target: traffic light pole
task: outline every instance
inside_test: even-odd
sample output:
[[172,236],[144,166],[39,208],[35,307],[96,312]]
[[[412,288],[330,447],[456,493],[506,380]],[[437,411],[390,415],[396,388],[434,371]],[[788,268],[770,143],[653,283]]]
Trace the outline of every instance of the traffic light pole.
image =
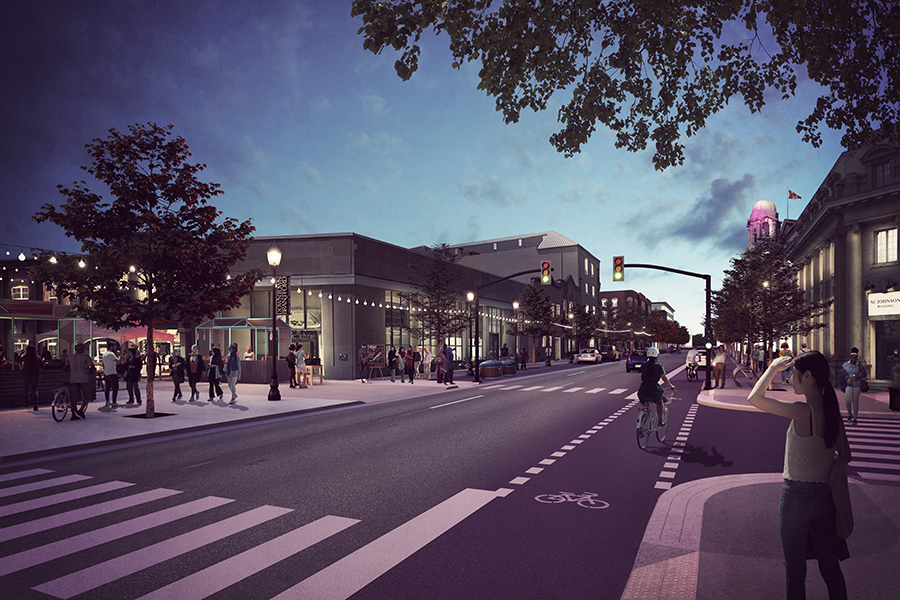
[[537,273],[541,273],[542,269],[533,269],[515,273],[489,282],[480,286],[476,286],[474,291],[475,321],[475,349],[474,366],[475,370],[474,379],[474,383],[481,383],[479,363],[479,345],[480,341],[479,336],[480,306],[480,297],[479,293],[481,289],[520,276]]
[[698,273],[672,268],[657,265],[641,264],[625,264],[622,268],[642,268],[660,270],[694,277],[704,279],[706,283],[706,317],[705,330],[707,362],[706,363],[706,381],[705,390],[712,390],[711,381],[712,355],[711,337],[711,275]]

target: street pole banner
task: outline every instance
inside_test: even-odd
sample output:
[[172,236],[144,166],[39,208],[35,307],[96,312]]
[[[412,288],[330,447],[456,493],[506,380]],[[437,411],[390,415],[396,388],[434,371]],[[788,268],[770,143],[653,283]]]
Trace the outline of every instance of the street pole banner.
[[276,304],[276,315],[290,316],[291,309],[290,296],[290,291],[288,281],[288,277],[283,276],[276,279],[276,296],[275,300]]
[[900,316],[900,292],[891,292],[887,293],[870,293],[868,296],[868,314],[870,317],[877,316]]

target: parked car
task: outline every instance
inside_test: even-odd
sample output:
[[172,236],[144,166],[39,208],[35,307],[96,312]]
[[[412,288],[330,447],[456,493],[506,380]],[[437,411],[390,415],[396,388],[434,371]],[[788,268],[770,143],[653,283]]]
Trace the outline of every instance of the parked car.
[[614,346],[608,345],[601,345],[599,348],[599,352],[601,356],[601,361],[616,361],[620,360],[620,354]]
[[629,352],[626,361],[626,372],[629,372],[640,369],[643,364],[647,362],[648,359],[646,350],[634,350]]
[[576,362],[580,363],[583,362],[591,362],[595,364],[603,361],[602,357],[600,353],[597,349],[593,348],[585,348],[580,350],[576,357]]

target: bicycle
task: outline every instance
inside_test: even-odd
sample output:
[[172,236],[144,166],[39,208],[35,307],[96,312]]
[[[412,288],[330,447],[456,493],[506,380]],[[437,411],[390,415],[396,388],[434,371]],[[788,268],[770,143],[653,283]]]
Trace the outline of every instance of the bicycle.
[[645,449],[649,440],[650,435],[655,431],[657,438],[660,442],[664,441],[666,437],[668,425],[668,410],[667,405],[671,402],[673,398],[663,393],[663,415],[665,420],[665,424],[658,424],[658,418],[657,411],[654,403],[642,400],[638,415],[636,432],[638,445],[640,449]]
[[694,381],[698,380],[698,366],[696,362],[687,363],[686,369],[687,381]]
[[581,494],[577,494],[570,492],[560,492],[557,494],[544,494],[534,497],[538,502],[549,503],[575,502],[582,507],[592,509],[604,509],[609,507],[609,503],[595,498],[598,494],[591,492],[585,492]]
[[53,393],[53,400],[51,406],[51,413],[55,421],[60,422],[65,419],[69,408],[69,396],[67,387],[62,387],[54,390]]

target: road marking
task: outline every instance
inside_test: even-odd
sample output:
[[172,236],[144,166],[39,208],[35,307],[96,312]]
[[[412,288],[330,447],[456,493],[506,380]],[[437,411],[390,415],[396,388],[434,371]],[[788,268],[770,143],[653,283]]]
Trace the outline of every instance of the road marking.
[[44,531],[78,521],[95,517],[180,493],[179,491],[161,488],[109,501],[72,510],[0,529],[0,542]]
[[510,386],[506,386],[498,388],[500,390],[511,390],[516,389],[522,387],[522,385],[508,385]]
[[294,600],[298,598],[314,598],[318,600],[345,600],[481,508],[498,496],[504,496],[512,490],[500,489],[495,492],[468,488],[318,572],[277,596],[272,600]]
[[545,465],[549,466],[556,462],[555,459],[543,459],[537,464]]
[[586,393],[591,394],[595,394],[600,392],[606,389],[607,388],[594,388],[592,389],[587,391]]
[[541,472],[545,469],[537,467],[533,467],[525,471],[526,473],[534,475],[541,473]]
[[523,477],[517,477],[510,481],[509,483],[515,485],[521,485],[531,480],[529,479],[531,478]]
[[569,377],[582,374],[586,371],[583,370],[582,371],[572,372],[566,375]]
[[52,470],[43,469],[37,468],[39,469],[32,469],[24,471],[16,472],[0,475],[0,482],[4,482],[17,479],[52,473]]
[[67,538],[15,554],[0,558],[0,576],[8,574],[65,556],[140,532],[232,502],[233,500],[215,497],[207,497],[201,499],[115,524],[82,534]]
[[585,388],[582,387],[572,387],[574,388],[569,388],[564,391],[564,393],[573,393],[581,390]]
[[88,479],[92,479],[92,477],[81,475],[69,475],[51,479],[0,489],[0,498],[16,495],[53,487],[64,485],[81,481]]
[[112,491],[123,488],[132,486],[135,484],[119,481],[115,481],[91,486],[72,491],[55,494],[41,498],[7,505],[0,507],[0,516],[6,516],[67,502],[74,500]]
[[266,505],[129,553],[37,586],[31,589],[65,600],[176,557],[283,515],[294,510]]
[[230,558],[141,597],[140,600],[167,600],[175,597],[181,600],[200,600],[218,592],[340,532],[359,522],[359,520],[329,515]]
[[570,445],[566,445],[562,447],[561,446],[561,450],[570,451],[575,449],[576,447],[577,446]]
[[629,390],[623,388],[619,388],[609,392],[610,395],[619,395]]
[[563,386],[555,386],[553,387],[549,387],[544,389],[545,392],[549,392],[554,391],[561,389],[562,389]]
[[430,407],[428,409],[434,409],[449,406],[455,404],[472,400],[483,397],[483,395],[478,395],[476,396],[459,400],[450,402],[443,404]]
[[524,388],[520,391],[529,391],[538,390],[543,388],[543,386],[532,386],[530,387]]
[[662,489],[666,490],[671,489],[673,483],[669,482],[665,482],[657,481],[654,486],[655,489]]
[[550,455],[553,457],[557,457],[557,458],[565,456],[568,453],[564,452],[555,452]]

